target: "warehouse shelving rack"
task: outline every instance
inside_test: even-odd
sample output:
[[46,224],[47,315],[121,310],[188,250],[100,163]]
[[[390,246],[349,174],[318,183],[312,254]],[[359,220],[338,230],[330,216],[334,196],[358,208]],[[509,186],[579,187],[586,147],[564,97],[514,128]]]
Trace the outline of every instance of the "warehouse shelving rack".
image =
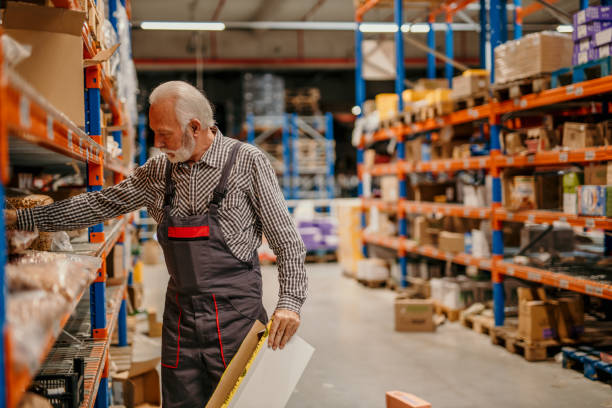
[[[334,171],[335,161],[335,146],[333,128],[333,117],[330,112],[324,115],[306,116],[299,116],[295,114],[285,114],[278,116],[256,116],[248,113],[246,122],[247,130],[247,142],[254,145],[259,145],[281,131],[282,161],[265,151],[273,166],[281,177],[281,183],[285,199],[333,199],[335,189]],[[313,166],[301,159],[298,148],[300,140],[312,140],[320,151],[324,152],[324,165]]]
[[[363,233],[363,254],[367,256],[367,244],[371,243],[397,250],[402,277],[401,286],[406,287],[407,265],[406,254],[412,253],[491,271],[493,287],[495,326],[504,325],[504,275],[606,299],[612,299],[612,285],[532,267],[513,264],[504,260],[503,234],[501,228],[503,221],[539,223],[566,222],[573,226],[606,230],[605,255],[609,256],[612,245],[608,236],[612,230],[612,218],[581,216],[543,210],[511,212],[502,207],[502,189],[500,173],[504,168],[578,164],[612,161],[612,147],[605,146],[567,151],[542,152],[527,156],[506,156],[501,152],[500,133],[502,115],[534,109],[604,94],[612,94],[612,77],[608,76],[574,83],[500,102],[494,100],[486,104],[416,123],[398,125],[377,131],[367,139],[362,137],[358,149],[359,195],[362,199],[361,229],[366,228],[366,211],[374,206],[382,211],[397,213],[399,236],[391,237]],[[428,246],[419,246],[406,238],[406,214],[437,214],[467,218],[490,219],[493,227],[492,255],[491,259],[477,259],[467,254],[453,254]],[[486,169],[493,178],[491,208],[471,208],[456,204],[444,204],[407,201],[405,175],[409,173],[436,173]],[[490,155],[468,158],[413,162],[405,161],[403,140],[447,126],[464,123],[488,123],[490,130]],[[488,17],[483,0],[480,0],[480,35],[481,65],[491,70],[491,82],[494,82],[494,48],[507,40],[506,1],[490,0]],[[397,175],[399,182],[399,201],[392,203],[363,196],[363,177],[367,174],[372,176]],[[376,6],[379,0],[367,0],[356,11],[356,103],[362,108],[365,101],[365,84],[362,74],[362,59],[361,46],[363,35],[359,28],[365,12]],[[393,139],[397,142],[397,163],[381,164],[368,168],[363,165],[364,149],[368,143]],[[402,23],[402,0],[394,0],[395,23],[398,29],[395,35],[397,56],[396,92],[398,96],[398,111],[403,111],[402,92],[404,88],[403,43],[401,31]],[[447,12],[447,56],[452,57],[452,32],[451,28],[452,14],[474,0],[450,1],[443,3],[429,15],[428,47],[434,48],[433,25],[437,13]],[[522,37],[522,18],[544,7],[535,2],[523,9],[520,0],[514,0],[514,39]],[[433,54],[427,54],[427,74],[429,78],[435,78],[435,58]],[[490,35],[489,61],[485,61],[487,33]],[[447,64],[445,72],[450,84],[453,73]],[[580,0],[580,9],[586,8],[589,3],[585,0]],[[603,109],[609,108],[605,102]]]
[[[41,164],[63,164],[68,157],[84,164],[87,171],[87,191],[98,191],[103,187],[105,169],[112,172],[114,184],[118,183],[130,173],[121,156],[114,158],[103,146],[100,111],[102,99],[112,112],[113,124],[112,135],[121,148],[121,137],[123,132],[131,133],[129,118],[125,113],[121,102],[115,93],[108,74],[98,65],[85,68],[85,132],[79,128],[65,115],[50,104],[25,81],[12,71],[2,59],[0,51],[0,202],[4,203],[4,185],[9,182],[11,160],[29,160]],[[85,370],[85,398],[81,407],[108,407],[108,351],[114,326],[118,326],[119,346],[127,346],[126,282],[106,288],[106,259],[115,245],[122,245],[125,239],[126,228],[132,217],[121,216],[106,228],[103,224],[90,227],[88,233],[88,243],[72,245],[77,253],[100,257],[102,265],[93,284],[89,287],[89,294],[81,293],[73,304],[71,310],[57,322],[55,330],[46,334],[45,349],[41,352],[40,366],[51,349],[63,327],[67,324],[80,301],[89,298],[89,309],[91,317],[91,338],[87,341],[88,353]],[[5,240],[0,238],[0,325],[2,332],[0,339],[0,406],[16,407],[32,379],[30,371],[17,369],[12,360],[11,331],[6,318],[7,289],[5,285],[4,269],[7,259]],[[92,58],[99,51],[85,22],[83,26],[83,48],[84,58]],[[53,0],[53,6],[80,10],[82,5],[70,0]],[[113,13],[119,0],[109,0],[111,21],[116,29],[116,21]],[[3,213],[0,217],[0,232],[5,230]],[[124,255],[124,270],[129,269]],[[112,307],[107,308],[107,300]],[[125,7],[125,0],[120,3]]]

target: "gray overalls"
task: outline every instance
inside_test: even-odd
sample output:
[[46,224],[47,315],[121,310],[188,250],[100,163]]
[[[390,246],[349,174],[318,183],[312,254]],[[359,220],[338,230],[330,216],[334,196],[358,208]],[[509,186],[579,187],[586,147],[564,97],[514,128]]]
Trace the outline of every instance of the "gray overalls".
[[158,239],[163,251],[170,278],[166,295],[163,321],[162,344],[162,391],[164,408],[203,407],[209,399],[226,367],[229,363],[255,320],[267,323],[268,318],[262,303],[262,283],[258,257],[255,251],[251,262],[245,262],[236,258],[229,249],[220,226],[218,212],[226,193],[227,181],[241,144],[237,142],[232,147],[223,169],[207,214],[176,217],[169,215],[174,193],[171,162],[167,162],[164,204],[165,217],[157,230]]

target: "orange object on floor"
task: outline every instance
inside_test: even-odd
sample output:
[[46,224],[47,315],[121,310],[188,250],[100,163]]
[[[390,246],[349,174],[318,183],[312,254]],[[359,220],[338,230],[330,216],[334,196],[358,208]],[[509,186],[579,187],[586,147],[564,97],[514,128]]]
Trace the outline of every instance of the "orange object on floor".
[[431,408],[431,404],[428,402],[412,394],[400,391],[390,391],[386,393],[386,408]]

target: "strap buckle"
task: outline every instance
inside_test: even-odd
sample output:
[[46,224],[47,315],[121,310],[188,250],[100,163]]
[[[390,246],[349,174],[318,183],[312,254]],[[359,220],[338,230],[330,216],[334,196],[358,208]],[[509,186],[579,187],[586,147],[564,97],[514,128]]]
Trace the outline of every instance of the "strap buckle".
[[224,199],[226,194],[226,190],[221,191],[215,190],[213,192],[213,196],[212,203],[218,205],[220,204],[223,199]]

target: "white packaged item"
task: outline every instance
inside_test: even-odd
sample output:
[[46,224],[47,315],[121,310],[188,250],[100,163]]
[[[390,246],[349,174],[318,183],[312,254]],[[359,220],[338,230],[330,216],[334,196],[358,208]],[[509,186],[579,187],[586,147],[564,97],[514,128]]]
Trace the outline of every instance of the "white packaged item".
[[490,253],[489,244],[486,238],[485,232],[480,230],[472,229],[472,255],[477,258],[490,258]]
[[357,279],[361,280],[370,281],[380,281],[388,279],[389,275],[389,270],[385,261],[381,259],[377,258],[370,258],[358,261],[357,275]]

